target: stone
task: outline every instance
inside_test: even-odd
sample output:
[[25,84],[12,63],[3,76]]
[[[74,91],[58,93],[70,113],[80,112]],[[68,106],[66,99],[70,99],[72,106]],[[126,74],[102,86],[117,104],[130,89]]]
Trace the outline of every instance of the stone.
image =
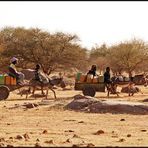
[[127,134],[127,137],[131,137],[131,134]]
[[94,132],[94,135],[98,135],[106,133],[102,130],[98,130],[95,134]]
[[30,139],[29,135],[27,134],[29,133],[26,133],[23,135],[25,139]]
[[15,147],[12,145],[8,144],[7,147]]
[[35,147],[41,147],[40,143],[37,142],[35,145]]
[[48,132],[49,131],[45,130],[41,133],[46,134],[48,134]]
[[141,131],[141,132],[145,132],[148,131],[144,129],[142,130]]
[[44,142],[48,144],[53,144],[54,143],[53,140],[48,140]]
[[[102,101],[92,97],[84,96],[78,95],[80,96],[76,96],[77,99],[72,100],[71,102],[64,106],[64,109],[78,111],[84,112],[99,113],[104,113],[121,114],[129,114],[144,115],[148,114],[148,105],[146,104],[141,103],[137,102],[121,101],[114,100],[108,99]],[[124,121],[123,119],[122,121]]]
[[126,139],[123,138],[119,139],[119,142],[124,142],[125,140]]
[[88,143],[86,147],[93,147],[96,146],[92,143]]
[[120,121],[125,121],[125,119],[120,119]]
[[24,137],[20,135],[18,135],[17,134],[16,139],[20,140],[25,138]]
[[72,130],[65,130],[65,132],[75,132]]

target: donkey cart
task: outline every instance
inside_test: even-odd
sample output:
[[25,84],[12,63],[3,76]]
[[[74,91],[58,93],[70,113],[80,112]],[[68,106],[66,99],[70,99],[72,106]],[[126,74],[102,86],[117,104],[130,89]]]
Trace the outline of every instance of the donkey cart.
[[[83,95],[88,96],[94,97],[97,91],[98,92],[105,92],[105,90],[106,86],[104,82],[104,78],[103,76],[99,76],[99,78],[93,79],[88,79],[88,77],[84,75],[82,75],[81,74],[80,79],[79,81],[77,77],[75,80],[75,90],[82,90],[83,94]],[[108,94],[109,97],[109,93],[113,94],[117,94],[118,95],[116,91],[117,90],[117,86],[122,86],[122,87],[126,85],[128,85],[129,81],[125,81],[119,82],[121,81],[116,81],[114,82],[108,86],[107,90]],[[82,82],[81,80],[82,78]]]
[[6,100],[9,96],[10,92],[11,92],[18,89],[22,87],[23,87],[25,86],[15,85],[0,85],[0,100]]

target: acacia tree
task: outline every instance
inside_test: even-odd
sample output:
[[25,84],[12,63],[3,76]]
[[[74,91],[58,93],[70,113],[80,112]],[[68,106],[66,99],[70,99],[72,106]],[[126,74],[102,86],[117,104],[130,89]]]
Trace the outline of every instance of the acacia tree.
[[148,56],[148,49],[144,42],[141,40],[134,39],[134,40],[124,42],[119,44],[115,46],[112,46],[109,51],[108,58],[110,60],[110,64],[114,69],[119,68],[121,69],[119,70],[125,70],[129,75],[131,77],[133,71],[136,70],[141,63],[141,65],[147,60]]
[[100,46],[96,45],[98,46],[92,48],[90,52],[90,55],[89,60],[91,64],[92,66],[92,64],[96,64],[100,71],[100,75],[103,70],[104,72],[105,67],[109,66],[109,64],[106,57],[108,53],[108,49],[106,45],[107,44],[103,44]]
[[37,28],[26,29],[22,28],[12,28],[8,27],[10,28],[4,28],[0,33],[0,45],[3,46],[4,50],[1,54],[5,57],[9,57],[15,56],[19,58],[21,62],[20,61],[21,66],[30,67],[32,67],[35,63],[39,63],[42,67],[45,72],[49,74],[56,68],[60,65],[66,65],[68,64],[72,66],[78,66],[78,63],[81,63],[83,56],[83,61],[85,61],[86,54],[86,50],[82,48],[78,45],[79,38],[75,35],[67,34],[61,33],[63,32],[58,32],[54,34],[50,34],[49,32],[43,31]]

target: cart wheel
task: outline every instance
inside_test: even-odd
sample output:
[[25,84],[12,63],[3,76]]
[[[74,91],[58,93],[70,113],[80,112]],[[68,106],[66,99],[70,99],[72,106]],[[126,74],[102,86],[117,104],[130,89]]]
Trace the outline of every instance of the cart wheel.
[[93,87],[89,86],[88,87],[84,87],[83,92],[83,93],[85,96],[89,96],[94,97],[96,92],[96,91]]
[[0,100],[4,100],[8,98],[10,91],[8,87],[4,86],[0,86]]

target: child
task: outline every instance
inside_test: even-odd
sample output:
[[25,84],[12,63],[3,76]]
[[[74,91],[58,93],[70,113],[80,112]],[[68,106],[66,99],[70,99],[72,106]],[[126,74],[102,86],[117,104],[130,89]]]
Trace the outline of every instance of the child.
[[41,65],[39,64],[37,64],[35,70],[35,80],[36,80],[44,84],[45,84],[49,83],[49,79],[48,79],[47,75],[40,71],[41,67]]

